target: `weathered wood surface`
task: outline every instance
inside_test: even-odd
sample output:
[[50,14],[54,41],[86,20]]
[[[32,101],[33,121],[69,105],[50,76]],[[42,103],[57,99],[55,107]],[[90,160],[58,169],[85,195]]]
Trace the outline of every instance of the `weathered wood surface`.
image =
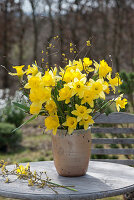
[[113,149],[115,148],[111,149],[107,149],[99,148],[95,148],[97,149],[93,149],[91,150],[91,154],[102,155],[107,155],[111,154],[118,155],[122,155],[120,154],[127,155],[134,154],[134,149],[129,149],[131,148],[127,149],[119,149],[117,148]]
[[134,115],[132,114],[120,112],[118,113],[119,112],[115,112],[108,115],[108,116],[105,114],[100,114],[102,115],[97,114],[94,118],[95,119],[95,123],[108,124],[115,124],[130,123],[134,123]]
[[[2,177],[0,177],[0,195],[5,197],[36,200],[77,200],[89,200],[100,199],[106,197],[114,196],[130,192],[134,190],[134,168],[128,166],[111,163],[97,162],[90,162],[87,174],[85,176],[79,177],[68,178],[59,176],[56,171],[54,165],[52,161],[46,161],[44,162],[40,162],[30,163],[31,170],[43,171],[47,171],[48,176],[53,179],[52,181],[60,184],[67,185],[74,185],[78,192],[75,192],[61,188],[56,189],[59,194],[55,194],[51,189],[47,188],[42,189],[42,188],[33,187],[29,187],[26,180],[18,180],[9,184],[5,183]],[[13,169],[13,166],[9,166],[9,169]]]
[[130,138],[111,138],[113,139],[105,138],[95,138],[97,139],[92,139],[92,143],[95,144],[134,144],[134,139]]
[[[91,131],[94,135],[95,133],[104,134],[113,134],[114,138],[98,138],[92,139],[92,143],[95,144],[119,144],[123,145],[126,144],[133,145],[134,143],[134,138],[121,138],[123,137],[122,134],[129,135],[134,134],[134,128],[129,128],[107,127],[101,128],[103,127],[93,127],[92,126]],[[134,124],[134,116],[133,114],[125,113],[121,113],[123,112],[117,113],[118,112],[114,113],[109,114],[111,115],[106,116],[106,114],[100,114],[102,115],[97,114],[94,118],[96,123],[101,124],[123,124],[121,123],[130,124]],[[107,149],[100,148],[92,149],[92,154],[97,155],[110,155],[108,154],[117,155],[134,155],[134,149],[132,145],[131,148],[125,149],[124,148],[122,149],[115,148]],[[95,159],[93,160],[98,160],[106,162],[121,163],[121,164],[134,165],[134,161],[133,159],[129,160],[130,159],[126,160],[106,159]],[[119,137],[120,135],[120,139]]]
[[118,134],[134,134],[134,128],[106,128],[108,127],[102,128],[93,128],[95,127],[91,128],[91,132],[94,133],[103,133]]
[[117,163],[126,165],[130,165],[131,166],[132,165],[133,167],[134,163],[134,159],[123,160],[115,159],[94,159],[91,161],[95,161],[106,162]]

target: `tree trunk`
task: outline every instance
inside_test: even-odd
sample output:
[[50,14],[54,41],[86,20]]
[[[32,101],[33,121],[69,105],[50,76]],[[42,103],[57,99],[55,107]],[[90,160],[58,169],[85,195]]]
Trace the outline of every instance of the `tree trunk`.
[[36,12],[35,14],[36,9],[36,5],[35,0],[29,0],[32,8],[32,19],[33,23],[34,35],[34,49],[33,54],[34,54],[33,58],[34,56],[34,61],[37,60],[38,45],[38,30],[36,16]]
[[[54,31],[54,23],[52,13],[52,7],[51,9],[52,3],[49,1],[51,0],[46,0],[47,4],[49,8],[49,18],[51,25],[51,30],[49,38],[47,40],[47,44],[49,45],[53,37]],[[48,63],[51,68],[52,64],[52,60],[51,53],[51,48],[48,48],[47,52],[48,50],[48,56],[49,54],[48,59]]]
[[[5,1],[4,17],[4,24],[3,39],[3,43],[4,41],[3,48],[4,55],[3,58],[3,64],[5,68],[8,68],[8,39],[7,32],[8,32],[7,28],[8,22],[8,18],[7,14],[8,14],[7,8],[8,0]],[[8,71],[4,69],[3,72],[3,89],[5,89],[9,87],[8,78]]]
[[22,65],[23,63],[23,52],[24,54],[23,49],[23,44],[24,34],[25,30],[23,22],[23,17],[22,4],[22,0],[19,0],[19,14],[20,14],[19,18],[20,26],[19,41],[19,65]]
[[63,64],[62,61],[63,45],[63,29],[62,18],[61,14],[62,6],[62,1],[64,0],[59,0],[58,3],[59,16],[58,19],[59,29],[60,43],[60,66],[62,67]]

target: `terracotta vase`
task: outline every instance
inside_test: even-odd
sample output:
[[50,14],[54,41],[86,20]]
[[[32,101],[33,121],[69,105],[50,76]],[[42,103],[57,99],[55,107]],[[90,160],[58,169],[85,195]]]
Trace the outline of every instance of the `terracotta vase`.
[[70,177],[79,176],[85,175],[87,170],[90,157],[91,149],[91,129],[85,130],[87,131],[80,129],[82,130],[75,130],[71,135],[67,134],[67,131],[65,130],[58,130],[56,136],[52,135],[52,147],[54,159],[54,163],[57,171],[59,175],[64,176]]

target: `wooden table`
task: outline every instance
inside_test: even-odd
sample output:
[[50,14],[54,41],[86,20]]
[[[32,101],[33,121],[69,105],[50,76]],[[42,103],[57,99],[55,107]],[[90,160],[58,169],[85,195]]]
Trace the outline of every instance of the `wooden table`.
[[[31,170],[43,171],[47,171],[48,176],[52,179],[53,182],[65,185],[74,185],[78,192],[74,192],[63,188],[56,188],[59,194],[55,194],[52,190],[48,188],[40,189],[36,187],[29,187],[26,181],[22,180],[18,180],[12,183],[4,183],[2,177],[0,177],[0,196],[22,199],[43,200],[87,200],[100,199],[106,197],[114,196],[122,194],[129,192],[134,191],[134,168],[128,166],[112,163],[90,161],[90,162],[87,174],[85,176],[72,178],[66,177],[62,177],[58,175],[55,169],[53,161],[46,161],[42,162],[30,162]],[[13,165],[7,167],[10,169],[13,169]]]

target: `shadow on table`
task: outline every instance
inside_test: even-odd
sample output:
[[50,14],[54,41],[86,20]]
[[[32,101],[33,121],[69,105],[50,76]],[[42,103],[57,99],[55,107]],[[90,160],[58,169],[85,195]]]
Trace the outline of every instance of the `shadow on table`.
[[[59,184],[67,185],[68,186],[73,185],[77,189],[79,194],[86,193],[96,193],[105,192],[109,190],[113,190],[114,188],[112,184],[111,185],[106,181],[108,180],[100,180],[100,179],[90,175],[86,174],[85,176],[77,177],[63,177],[59,175],[57,176],[57,180]],[[69,192],[70,194],[70,191]]]

